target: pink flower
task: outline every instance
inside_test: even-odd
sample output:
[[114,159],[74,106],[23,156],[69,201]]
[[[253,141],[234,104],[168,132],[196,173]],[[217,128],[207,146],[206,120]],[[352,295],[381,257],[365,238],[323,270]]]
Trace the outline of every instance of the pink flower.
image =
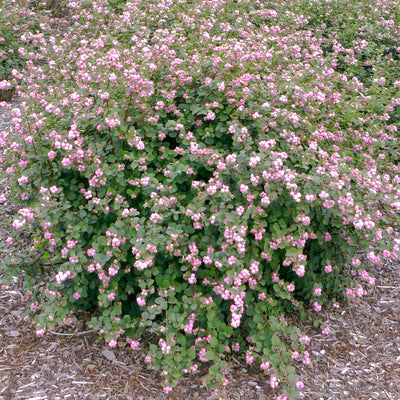
[[286,287],[286,288],[288,291],[289,292],[293,292],[295,289],[295,285],[293,284],[288,284]]
[[116,295],[114,292],[111,293],[107,295],[108,300],[112,301],[113,300],[115,299]]
[[320,296],[322,293],[322,289],[319,287],[317,287],[313,289],[313,294],[316,296]]
[[230,256],[227,261],[229,265],[234,265],[236,262],[236,257],[234,256]]
[[211,111],[209,111],[204,119],[206,120],[210,120],[211,121],[215,119],[215,113]]
[[192,273],[189,278],[188,280],[189,284],[195,284],[197,281],[196,275]]
[[247,193],[249,187],[247,185],[241,184],[240,187],[240,191],[245,194],[246,193]]
[[326,265],[324,268],[326,273],[328,273],[332,272],[332,265]]
[[271,388],[276,388],[279,384],[277,377],[275,375],[271,375],[270,378],[270,384]]
[[317,312],[321,311],[322,307],[321,306],[318,302],[314,301],[316,302],[313,302],[313,307],[316,312]]
[[298,275],[300,277],[304,276],[305,272],[305,268],[304,265],[300,264],[295,270],[296,275]]
[[304,388],[304,383],[301,381],[297,381],[296,383],[296,387],[298,390],[302,390],[300,389]]
[[105,121],[110,128],[113,128],[121,124],[120,120],[116,118],[105,118]]
[[140,344],[140,343],[141,342],[137,341],[132,340],[130,343],[130,346],[133,350],[137,348]]
[[330,328],[328,324],[327,326],[322,329],[321,333],[324,335],[328,335],[330,332]]
[[254,356],[249,352],[246,352],[246,363],[248,364],[252,364],[254,360]]
[[145,362],[149,364],[152,362],[152,357],[148,355],[148,356],[145,357]]
[[163,387],[163,391],[167,394],[171,392],[172,391],[172,387],[168,386],[164,386],[166,387]]
[[260,161],[261,160],[259,156],[254,156],[256,157],[250,157],[249,166],[251,167],[255,167]]
[[150,220],[151,222],[156,224],[157,223],[163,220],[163,218],[160,214],[156,213],[152,213],[150,216]]
[[138,296],[136,300],[138,305],[142,307],[145,305],[146,305],[146,300],[142,297]]

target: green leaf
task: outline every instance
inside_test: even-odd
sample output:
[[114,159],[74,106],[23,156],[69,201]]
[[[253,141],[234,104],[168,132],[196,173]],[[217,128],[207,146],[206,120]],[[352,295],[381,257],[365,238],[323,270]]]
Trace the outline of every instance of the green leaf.
[[161,309],[166,309],[168,308],[168,304],[164,298],[160,297],[155,300],[156,305],[157,304],[159,304]]
[[210,360],[215,360],[216,356],[215,358],[215,355],[213,351],[207,351],[204,356],[206,359],[212,361]]
[[216,336],[216,333],[213,333],[211,337],[209,343],[212,348],[216,348],[218,344],[218,340]]
[[279,337],[275,334],[273,334],[271,338],[271,343],[273,347],[278,347],[278,349],[281,343],[282,343]]
[[182,360],[182,355],[179,353],[175,353],[174,356],[174,361],[179,362],[183,361]]
[[187,352],[189,359],[193,360],[196,356],[196,353],[194,349],[193,348],[189,348],[187,351]]

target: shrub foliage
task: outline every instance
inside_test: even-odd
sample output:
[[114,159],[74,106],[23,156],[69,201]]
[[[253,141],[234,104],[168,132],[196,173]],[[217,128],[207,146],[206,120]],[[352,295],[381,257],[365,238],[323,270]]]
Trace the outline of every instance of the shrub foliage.
[[[296,365],[310,362],[306,346],[308,340],[287,315],[310,316],[317,321],[320,309],[337,306],[340,300],[362,296],[373,280],[365,268],[360,250],[371,263],[379,265],[386,259],[398,260],[397,222],[400,205],[397,125],[399,118],[399,15],[396,2],[242,1],[171,0],[115,2],[91,1],[69,2],[66,22],[58,19],[55,31],[44,21],[39,32],[25,31],[24,39],[35,46],[43,61],[28,59],[19,90],[24,102],[14,111],[15,134],[2,132],[1,145],[8,150],[3,160],[5,174],[22,206],[13,220],[14,235],[6,241],[16,249],[2,267],[8,275],[24,274],[30,315],[34,315],[39,335],[58,325],[69,325],[84,312],[91,314],[88,323],[113,347],[124,338],[134,349],[141,346],[143,335],[150,332],[157,338],[148,345],[145,361],[162,373],[167,393],[184,374],[194,372],[201,363],[208,367],[207,383],[223,398],[223,386],[228,383],[224,373],[231,352],[238,352],[265,371],[273,388],[283,389],[282,400],[303,386],[294,373]],[[18,250],[19,236],[29,233],[34,241],[29,251]],[[323,334],[329,333],[329,325],[321,325]]]

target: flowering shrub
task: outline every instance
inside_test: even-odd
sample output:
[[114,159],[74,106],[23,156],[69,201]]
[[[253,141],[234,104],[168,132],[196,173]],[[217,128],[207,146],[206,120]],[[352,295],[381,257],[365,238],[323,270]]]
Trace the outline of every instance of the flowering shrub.
[[32,54],[28,53],[34,49],[34,47],[27,46],[26,40],[24,40],[24,34],[27,30],[31,32],[37,30],[40,18],[45,16],[38,16],[34,11],[29,9],[29,1],[1,0],[0,3],[0,89],[6,89],[11,88],[14,83],[15,73],[25,66],[25,61],[31,57],[36,57]]
[[[319,310],[337,306],[340,300],[362,296],[373,281],[358,253],[362,250],[369,262],[380,265],[384,258],[398,260],[399,167],[395,159],[400,98],[397,68],[398,48],[388,51],[387,42],[399,40],[397,7],[368,1],[348,7],[340,2],[283,1],[273,5],[253,0],[226,2],[221,0],[100,2],[96,0],[68,3],[70,22],[59,34],[49,35],[26,32],[26,39],[34,41],[46,63],[28,62],[19,91],[25,102],[12,112],[16,134],[3,134],[1,145],[8,150],[3,162],[6,175],[22,205],[13,222],[16,235],[7,239],[8,246],[18,243],[18,236],[29,231],[34,241],[27,254],[15,252],[3,267],[8,274],[25,274],[29,312],[34,315],[39,335],[55,325],[71,324],[83,311],[92,313],[89,323],[114,348],[124,337],[133,349],[138,348],[146,331],[158,338],[149,345],[145,361],[163,375],[167,394],[183,375],[197,370],[202,363],[208,366],[207,382],[221,398],[228,381],[224,374],[231,352],[241,352],[247,364],[257,364],[265,372],[279,399],[294,398],[303,385],[295,375],[295,365],[311,363],[306,348],[308,338],[286,318],[288,314],[310,315],[318,323]],[[329,325],[321,325],[322,333],[329,334]]]

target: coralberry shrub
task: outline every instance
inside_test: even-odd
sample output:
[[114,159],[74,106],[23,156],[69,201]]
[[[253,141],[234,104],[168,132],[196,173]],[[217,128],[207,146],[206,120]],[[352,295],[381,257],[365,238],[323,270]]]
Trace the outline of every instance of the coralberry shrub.
[[36,49],[34,45],[26,40],[25,33],[29,31],[32,35],[39,30],[40,23],[47,20],[46,15],[39,15],[29,7],[29,1],[5,0],[0,0],[0,90],[7,90],[12,88],[18,83],[19,73],[25,66],[27,60],[35,59],[37,55],[33,54]]
[[[7,151],[3,161],[4,172],[22,206],[13,221],[14,235],[6,239],[9,245],[17,244],[19,235],[30,233],[34,244],[25,253],[15,251],[3,267],[8,274],[24,274],[29,314],[34,315],[38,335],[55,326],[72,324],[77,317],[90,313],[89,325],[101,334],[112,348],[124,339],[136,350],[146,332],[157,338],[147,347],[145,361],[162,374],[164,390],[168,393],[179,379],[204,364],[208,367],[207,383],[221,398],[227,381],[224,372],[231,353],[240,352],[247,363],[260,365],[280,399],[292,398],[303,385],[295,375],[296,365],[310,362],[306,346],[309,339],[286,317],[290,314],[309,315],[318,322],[318,312],[346,298],[361,297],[373,282],[360,255],[378,266],[386,259],[397,260],[400,181],[397,153],[400,79],[397,67],[399,49],[391,45],[399,39],[397,7],[367,1],[347,7],[339,1],[323,2],[285,1],[274,3],[251,0],[236,1],[155,1],[103,2],[97,0],[68,3],[68,20],[59,22],[54,34],[42,23],[40,33],[25,32],[26,39],[34,41],[43,60],[28,62],[20,84],[21,107],[12,111],[16,133],[3,133],[1,144]],[[321,326],[323,334],[329,333],[329,325]]]

